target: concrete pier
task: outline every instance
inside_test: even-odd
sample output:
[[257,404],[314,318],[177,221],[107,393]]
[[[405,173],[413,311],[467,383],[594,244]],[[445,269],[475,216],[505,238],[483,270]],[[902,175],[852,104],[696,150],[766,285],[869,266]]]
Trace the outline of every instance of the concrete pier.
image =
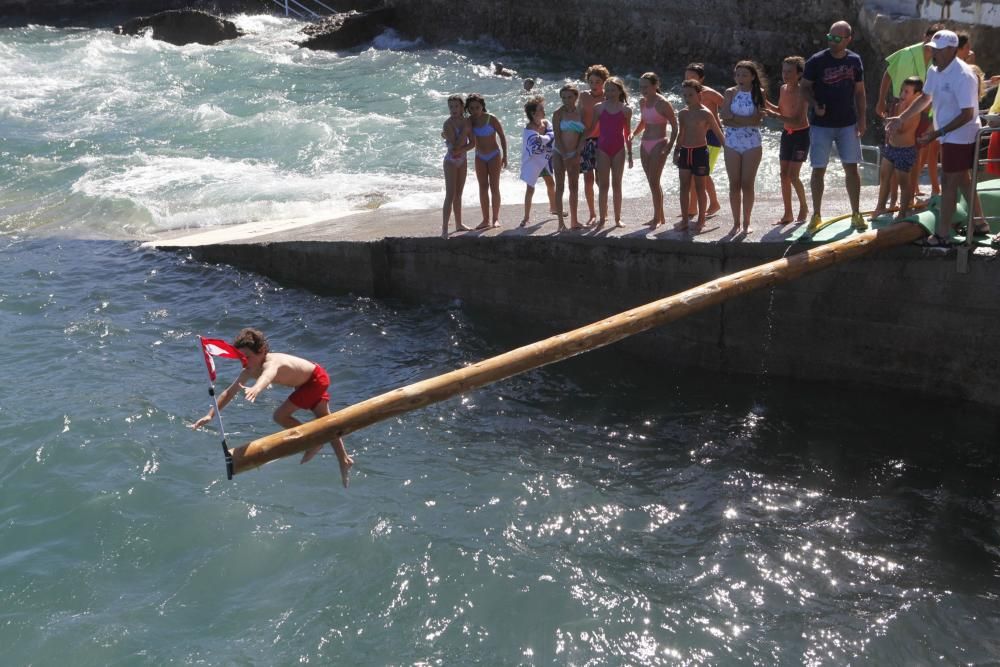
[[[440,237],[441,212],[367,212],[275,231],[242,226],[205,236],[194,234],[155,239],[151,244],[163,249],[182,250],[203,261],[226,263],[321,293],[355,294],[425,303],[460,301],[467,310],[491,313],[524,328],[526,340],[570,329],[803,248],[787,240],[793,226],[772,226],[782,208],[775,194],[758,200],[754,234],[736,241],[726,235],[732,222],[727,214],[709,221],[707,233],[694,239],[673,231],[650,233],[638,223],[649,218],[648,201],[627,202],[625,228],[602,233],[555,233],[556,220],[536,204],[536,221],[523,230],[516,226],[521,217],[520,206],[505,207],[503,229]],[[1000,266],[992,249],[979,249],[970,259],[968,273],[959,273],[956,252],[906,246],[834,267],[784,286],[740,297],[690,318],[617,344],[614,350],[647,359],[666,369],[679,366],[822,381],[868,384],[1000,407],[1000,350],[990,338],[1000,327]],[[843,194],[830,191],[823,208],[829,216],[848,210]],[[867,187],[862,202],[874,200]]]

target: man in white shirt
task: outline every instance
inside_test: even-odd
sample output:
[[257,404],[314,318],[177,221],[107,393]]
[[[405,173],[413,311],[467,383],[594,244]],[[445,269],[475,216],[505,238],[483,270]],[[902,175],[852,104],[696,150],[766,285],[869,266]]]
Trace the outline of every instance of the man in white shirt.
[[958,36],[950,30],[939,30],[930,41],[933,64],[928,71],[922,95],[916,99],[901,116],[889,119],[886,129],[891,134],[897,124],[910,118],[933,105],[934,127],[918,137],[918,143],[925,144],[940,138],[942,149],[942,165],[943,175],[941,208],[935,233],[927,239],[927,246],[950,246],[950,232],[959,190],[966,193],[970,185],[970,171],[977,156],[976,137],[980,126],[977,113],[979,80],[967,64],[957,57]]

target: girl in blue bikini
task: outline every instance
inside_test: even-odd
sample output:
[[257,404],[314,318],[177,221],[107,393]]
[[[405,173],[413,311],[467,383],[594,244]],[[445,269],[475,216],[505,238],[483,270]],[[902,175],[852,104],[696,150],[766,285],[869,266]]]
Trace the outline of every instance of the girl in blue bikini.
[[467,128],[469,122],[465,115],[464,102],[460,95],[454,95],[448,98],[449,117],[444,123],[442,134],[447,146],[447,151],[444,157],[443,166],[446,188],[443,212],[442,237],[447,239],[450,215],[454,212],[456,231],[467,231],[471,229],[462,223],[462,195],[467,175],[467,161],[466,154],[473,146]]
[[578,196],[581,155],[585,127],[582,121],[582,115],[577,106],[579,91],[576,85],[564,85],[559,94],[563,104],[553,115],[555,143],[552,159],[556,182],[555,202],[557,215],[559,220],[559,232],[567,229],[563,219],[564,215],[562,206],[565,183],[568,176],[569,186],[570,229],[577,230],[585,227],[578,222]]
[[[478,94],[470,94],[466,100],[465,107],[470,117],[467,131],[473,135],[476,153],[475,160],[475,168],[479,186],[480,200],[483,218],[481,223],[474,229],[481,230],[500,226],[499,218],[500,210],[500,169],[507,167],[507,143],[503,128],[499,120],[487,112],[484,98]],[[490,215],[492,209],[492,225]]]

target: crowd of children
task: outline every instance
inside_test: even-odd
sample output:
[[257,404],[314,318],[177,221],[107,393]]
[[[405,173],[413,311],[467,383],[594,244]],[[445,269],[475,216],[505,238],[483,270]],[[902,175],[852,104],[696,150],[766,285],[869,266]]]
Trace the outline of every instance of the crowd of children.
[[[548,121],[542,96],[532,96],[524,106],[527,121],[523,132],[521,178],[526,186],[522,227],[529,223],[534,190],[539,177],[545,182],[550,212],[557,217],[559,231],[622,226],[622,178],[625,167],[633,168],[633,137],[640,139],[639,155],[652,199],[652,218],[645,224],[653,230],[667,223],[661,177],[669,156],[678,170],[680,221],[672,228],[692,234],[702,233],[706,220],[721,210],[711,173],[721,152],[728,177],[733,237],[750,234],[758,169],[763,156],[761,126],[767,117],[782,123],[779,156],[783,215],[773,224],[805,223],[810,210],[800,172],[810,153],[810,115],[819,119],[826,113],[825,104],[814,98],[811,86],[800,85],[808,63],[802,56],[788,56],[781,65],[782,82],[776,105],[767,98],[768,84],[759,65],[746,59],[735,64],[733,85],[721,93],[704,84],[704,65],[692,62],[684,70],[680,93],[685,108],[677,112],[661,91],[661,78],[651,71],[639,77],[639,122],[633,125],[628,86],[600,64],[585,70],[586,91],[568,83],[559,90],[560,106]],[[464,99],[452,96],[442,135],[449,147],[443,164],[446,183],[442,235],[448,238],[450,217],[454,213],[456,230],[468,230],[461,218],[461,196],[466,170],[465,152],[475,149],[482,218],[476,230],[499,226],[500,199],[499,176],[508,154],[503,127],[496,117],[488,113],[482,96],[473,94]],[[921,117],[887,131],[881,159],[879,196],[872,219],[898,211],[900,219],[911,214],[920,167]],[[897,87],[892,114],[898,116],[922,93],[923,79],[911,76]],[[813,163],[813,218],[818,218],[822,191]],[[579,214],[579,180],[582,173],[589,217],[583,223]],[[866,228],[853,202],[852,224],[860,231]],[[939,189],[934,169],[930,173],[933,193]],[[838,40],[836,23],[827,40]],[[1000,137],[990,145],[1000,154]],[[568,189],[568,217],[562,205]],[[865,119],[858,117],[857,129],[863,131]],[[612,206],[613,222],[609,219],[609,194]]]

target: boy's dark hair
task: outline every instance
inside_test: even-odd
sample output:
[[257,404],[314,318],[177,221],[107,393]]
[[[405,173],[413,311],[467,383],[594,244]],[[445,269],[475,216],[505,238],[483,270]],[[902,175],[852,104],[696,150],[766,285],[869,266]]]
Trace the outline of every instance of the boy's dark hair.
[[925,37],[928,38],[932,37],[935,33],[941,30],[948,29],[943,23],[933,23],[926,29],[925,33]]
[[471,103],[475,101],[479,103],[482,107],[484,112],[486,111],[486,105],[485,100],[481,94],[473,93],[468,95],[465,102],[465,108],[467,112]]
[[699,79],[703,80],[705,76],[705,71],[703,63],[697,62],[692,62],[685,67],[685,71],[690,71],[695,73],[698,75]]
[[802,74],[804,71],[805,59],[801,56],[789,56],[783,59],[783,63],[790,64],[794,65],[799,73]]
[[910,76],[903,81],[901,88],[907,86],[911,86],[916,94],[921,94],[923,89],[923,81],[917,76]]
[[261,331],[251,328],[244,328],[237,335],[233,343],[233,347],[238,348],[245,348],[250,350],[255,353],[267,353],[269,349],[267,338]]
[[529,121],[534,121],[533,116],[538,109],[544,102],[544,98],[541,96],[534,96],[528,100],[528,101],[524,106],[525,113]]
[[970,40],[970,36],[968,32],[962,31],[956,33],[958,40],[958,48],[960,49],[964,47]]
[[462,103],[464,108],[465,102],[463,98],[460,94],[455,94],[448,97],[447,100],[448,103],[455,101]]
[[589,82],[590,75],[597,74],[602,80],[606,81],[610,76],[609,70],[604,66],[600,64],[594,64],[586,69],[584,80]]

